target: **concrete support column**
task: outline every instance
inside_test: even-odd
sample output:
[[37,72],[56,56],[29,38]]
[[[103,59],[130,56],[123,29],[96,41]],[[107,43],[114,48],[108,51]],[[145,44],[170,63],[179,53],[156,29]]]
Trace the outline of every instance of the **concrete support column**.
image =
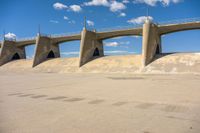
[[13,41],[4,40],[4,41],[1,48],[0,55],[0,66],[3,65],[8,62],[13,60],[20,59],[25,59],[26,57],[25,51],[25,47],[18,47],[17,48],[16,43],[17,42]]
[[88,31],[85,29],[84,28],[81,34],[81,38],[80,51],[79,63],[79,67],[80,67],[90,61],[98,57],[104,56],[103,45],[102,40],[98,40],[97,37],[96,32]]
[[143,26],[143,38],[142,55],[142,62],[143,66],[145,66],[152,62],[156,54],[162,53],[161,52],[162,48],[161,47],[161,36],[159,34],[157,25],[154,24],[147,20]]
[[43,62],[51,58],[56,58],[60,57],[60,53],[58,44],[55,44],[53,41],[50,37],[42,36],[38,35],[36,39],[36,46],[34,58],[33,63],[33,67],[34,67]]

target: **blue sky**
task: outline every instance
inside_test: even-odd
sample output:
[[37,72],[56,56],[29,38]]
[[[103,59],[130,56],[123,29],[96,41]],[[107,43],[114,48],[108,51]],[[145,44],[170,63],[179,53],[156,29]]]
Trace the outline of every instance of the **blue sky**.
[[[104,28],[114,28],[120,26],[122,27],[127,26],[133,26],[142,23],[143,18],[146,14],[146,7],[149,6],[149,14],[153,19],[154,22],[162,22],[179,19],[200,17],[200,0],[109,0],[39,0],[0,0],[0,14],[1,18],[0,25],[0,31],[6,31],[6,34],[12,33],[18,37],[16,38],[32,37],[36,35],[38,31],[38,25],[40,25],[42,33],[49,34],[56,34],[72,32],[80,32],[83,27],[84,16],[86,16],[88,25],[86,27],[98,30]],[[187,31],[170,34],[162,37],[163,52],[185,52],[200,51],[200,30],[195,30],[191,31]],[[141,53],[142,41],[141,37],[134,37],[123,37],[105,40],[104,43],[104,50],[107,55],[130,54],[137,54]],[[78,56],[80,41],[74,41],[60,44],[61,56],[64,57]],[[26,47],[26,53],[29,58],[33,56],[35,46],[34,45]]]

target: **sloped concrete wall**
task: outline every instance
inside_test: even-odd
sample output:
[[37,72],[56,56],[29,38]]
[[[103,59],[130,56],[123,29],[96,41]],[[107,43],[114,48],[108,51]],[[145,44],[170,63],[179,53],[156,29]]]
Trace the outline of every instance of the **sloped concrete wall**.
[[8,62],[12,60],[13,56],[17,53],[19,55],[20,59],[25,59],[26,57],[25,51],[25,47],[18,47],[17,48],[16,43],[15,41],[11,41],[5,40],[2,45],[2,47],[0,53],[0,66],[3,65]]
[[158,29],[157,25],[154,24],[149,21],[147,21],[143,26],[143,36],[142,57],[142,62],[143,66],[147,66],[148,64],[152,62],[156,54],[162,53],[160,52],[162,51],[161,44],[161,37],[158,31]]
[[80,59],[79,63],[79,67],[80,67],[90,61],[96,58],[98,58],[96,57],[93,56],[93,55],[96,48],[99,50],[99,56],[97,56],[99,57],[104,56],[103,45],[102,40],[98,40],[97,37],[97,36],[96,32],[88,31],[85,29],[84,29],[81,34],[81,38],[80,51],[80,55],[79,59]]
[[36,40],[36,46],[34,58],[33,62],[33,66],[31,67],[34,67],[43,62],[49,59],[47,58],[49,53],[51,52],[49,51],[53,51],[53,52],[55,56],[55,58],[56,58],[60,57],[60,53],[59,46],[58,44],[53,43],[53,40],[51,38],[43,36],[38,36]]

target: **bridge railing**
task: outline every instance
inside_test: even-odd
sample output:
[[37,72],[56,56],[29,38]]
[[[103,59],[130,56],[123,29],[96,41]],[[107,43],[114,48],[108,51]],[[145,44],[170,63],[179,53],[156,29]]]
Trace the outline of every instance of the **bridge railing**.
[[123,26],[119,26],[110,28],[105,28],[97,29],[98,32],[106,32],[113,31],[122,30],[126,30],[131,29],[138,28],[142,27],[142,24],[138,24],[136,25]]
[[69,36],[78,35],[82,32],[78,31],[80,32],[71,32],[67,33],[55,34],[50,35],[50,37],[62,37]]
[[165,21],[157,23],[159,25],[163,25],[176,24],[182,24],[192,22],[200,22],[200,17],[196,17],[198,18],[188,18],[184,19],[176,20]]
[[35,37],[27,37],[25,38],[16,38],[16,41],[28,41],[35,40],[37,38]]

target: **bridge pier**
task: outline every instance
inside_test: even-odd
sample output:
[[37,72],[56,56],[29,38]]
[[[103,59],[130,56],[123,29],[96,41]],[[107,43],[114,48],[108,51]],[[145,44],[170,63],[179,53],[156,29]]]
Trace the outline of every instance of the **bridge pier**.
[[38,35],[36,39],[36,46],[35,53],[33,61],[33,66],[31,67],[34,67],[43,62],[51,58],[56,58],[60,57],[60,54],[59,45],[53,42],[53,39],[49,38],[51,37],[42,36]]
[[161,35],[160,35],[158,30],[158,26],[152,23],[148,20],[144,23],[143,28],[143,38],[142,55],[142,62],[143,66],[146,66],[152,62],[156,54],[162,53],[160,52],[162,51],[161,44]]
[[98,57],[104,56],[103,45],[102,40],[98,40],[97,37],[97,36],[96,32],[88,31],[84,28],[81,34],[81,40],[80,49],[79,66],[80,67],[90,61]]
[[0,66],[5,64],[5,63],[9,62],[13,60],[20,59],[25,59],[26,57],[25,51],[25,47],[24,46],[20,47],[17,47],[16,42],[14,41],[4,40],[2,44],[2,45],[0,53]]

